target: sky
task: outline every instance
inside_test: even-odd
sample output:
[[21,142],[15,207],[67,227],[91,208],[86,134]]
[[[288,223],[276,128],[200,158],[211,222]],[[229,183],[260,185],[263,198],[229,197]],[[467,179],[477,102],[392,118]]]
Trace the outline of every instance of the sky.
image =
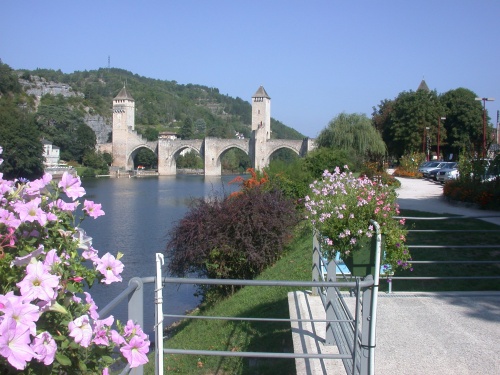
[[271,116],[307,136],[315,138],[339,112],[364,113],[369,117],[382,100],[395,98],[403,91],[416,90],[422,79],[439,94],[461,87],[472,90],[479,97],[497,98],[495,102],[487,102],[486,107],[493,122],[500,107],[500,0],[355,0],[301,0],[193,0],[133,1],[92,0],[52,1],[2,0],[0,29],[0,60],[14,69],[59,69],[65,73],[110,67],[124,69],[144,77],[216,87],[221,93],[249,101],[261,84],[271,98]]

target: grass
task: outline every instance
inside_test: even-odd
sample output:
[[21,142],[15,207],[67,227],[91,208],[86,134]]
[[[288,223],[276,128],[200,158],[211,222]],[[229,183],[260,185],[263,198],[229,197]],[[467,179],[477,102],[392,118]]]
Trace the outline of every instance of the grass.
[[[171,334],[165,345],[170,348],[201,349],[207,350],[289,352],[293,351],[290,323],[276,323],[187,320],[182,322]],[[294,360],[282,359],[247,359],[235,357],[227,357],[180,355],[165,355],[164,373],[187,374],[217,374],[221,375],[234,374],[262,374],[282,375],[296,373]],[[287,292],[296,288],[272,287],[245,287],[229,298],[204,311],[202,315],[217,316],[258,317],[289,318]],[[410,233],[408,237],[408,245],[421,244],[461,245],[470,244],[500,244],[500,232],[487,234],[470,232],[466,230],[498,230],[499,226],[475,219],[453,219],[444,221],[419,221],[407,220],[407,225],[413,229],[452,229],[456,232],[442,233]],[[296,237],[283,257],[274,265],[261,274],[258,279],[269,280],[311,280],[312,247],[311,230],[304,227],[298,230]],[[487,281],[445,281],[393,280],[393,291],[435,291],[458,290],[500,290],[499,282],[493,280]],[[475,266],[458,264],[450,265],[440,264],[436,265],[414,264],[414,272],[400,272],[396,276],[435,276],[498,275],[498,265],[484,266]],[[465,249],[453,247],[449,249],[411,249],[413,260],[454,260],[467,259],[482,260],[500,259],[500,251],[496,249]],[[407,210],[402,212],[402,216],[443,216]],[[150,362],[145,369],[146,374],[154,374],[154,357],[150,354]],[[387,283],[381,283],[381,290],[387,290]]]

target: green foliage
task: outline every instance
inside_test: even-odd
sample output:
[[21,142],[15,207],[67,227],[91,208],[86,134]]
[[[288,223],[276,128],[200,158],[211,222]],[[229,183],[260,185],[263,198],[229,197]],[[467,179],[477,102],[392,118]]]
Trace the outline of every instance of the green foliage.
[[147,169],[153,169],[157,167],[158,158],[156,154],[152,151],[149,149],[145,148],[141,148],[137,153],[134,159],[134,165],[136,169],[139,165],[140,165],[146,168]]
[[[482,155],[483,128],[482,107],[481,102],[475,101],[476,94],[468,89],[463,88],[459,88],[442,94],[441,101],[446,110],[446,119],[442,124],[447,135],[447,142],[443,144],[444,153],[457,155],[465,151],[470,159],[475,154]],[[491,139],[487,134],[487,140]]]
[[247,169],[251,167],[251,162],[247,154],[241,150],[236,148],[232,148],[227,151],[221,156],[221,162],[222,170],[227,172],[228,171],[231,173],[244,173]]
[[96,141],[96,137],[94,131],[84,123],[84,112],[78,110],[74,110],[67,106],[65,101],[62,96],[55,97],[47,95],[43,97],[42,102],[38,109],[36,120],[41,133],[45,139],[49,140],[55,145],[60,147],[61,159],[66,160],[74,160],[82,164],[84,154],[95,149]]
[[350,169],[358,172],[362,165],[361,160],[357,159],[347,151],[343,150],[327,148],[319,148],[308,154],[304,160],[304,168],[312,173],[313,178],[319,178],[325,170],[332,170],[337,166],[349,165]]
[[341,113],[331,120],[327,127],[321,131],[317,139],[318,147],[323,147],[343,150],[348,152],[356,159],[363,161],[368,160],[372,157],[380,157],[386,154],[386,148],[383,140],[380,134],[372,124],[371,120],[363,114],[354,114]]
[[[281,257],[285,245],[289,242],[292,229],[299,219],[292,201],[288,199],[278,190],[265,188],[265,186],[251,184],[251,186],[230,197],[213,196],[209,200],[202,198],[195,200],[185,217],[174,226],[169,233],[170,237],[166,247],[166,253],[169,258],[168,269],[171,274],[180,276],[191,272],[212,278],[252,279],[267,267],[273,264]],[[232,288],[221,286],[202,290],[206,299],[218,298],[232,292]]]
[[193,150],[191,150],[184,155],[180,155],[176,160],[176,164],[177,168],[198,169],[200,169],[204,167],[204,163],[203,161],[197,152]]
[[43,147],[40,141],[41,136],[35,124],[34,119],[32,114],[20,109],[12,98],[5,96],[0,98],[0,146],[3,147],[3,157],[4,161],[0,168],[0,172],[4,173],[4,177],[9,179],[20,178],[35,179],[41,176],[43,172]]
[[417,172],[419,167],[426,159],[425,154],[417,152],[411,152],[403,154],[400,159],[399,165],[394,174],[401,177],[421,177],[421,173]]
[[[436,144],[438,119],[439,117],[444,115],[445,111],[439,100],[437,93],[434,91],[428,92],[424,90],[401,92],[391,105],[386,101],[380,111],[384,114],[390,107],[390,114],[386,119],[386,123],[380,126],[384,127],[383,135],[388,147],[390,155],[394,155],[398,158],[406,152],[416,152],[422,149],[423,134],[426,127],[430,127],[428,133],[431,139],[431,144]],[[447,137],[444,131],[439,135],[443,143]]]
[[297,159],[291,162],[280,160],[271,161],[269,166],[265,170],[269,177],[270,184],[283,192],[284,195],[298,203],[303,200],[303,197],[307,195],[309,191],[309,185],[314,179],[312,172],[305,167],[304,159]]
[[89,168],[96,170],[94,174],[109,174],[109,162],[108,164],[109,157],[109,153],[107,158],[103,153],[93,151],[88,151],[84,154],[83,159],[83,165]]
[[9,65],[3,64],[0,59],[0,96],[5,94],[20,93],[21,91],[21,85],[19,84],[17,74],[11,69]]

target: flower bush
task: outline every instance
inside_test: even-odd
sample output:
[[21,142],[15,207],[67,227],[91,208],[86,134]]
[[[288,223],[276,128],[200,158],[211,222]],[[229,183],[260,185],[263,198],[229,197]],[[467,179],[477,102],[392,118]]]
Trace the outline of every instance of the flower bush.
[[85,200],[82,207],[83,216],[77,219],[76,210],[85,192],[79,178],[65,173],[57,184],[47,173],[40,179],[32,181],[5,180],[0,172],[0,373],[49,374],[108,373],[108,367],[118,359],[117,351],[133,367],[146,363],[150,341],[139,326],[130,321],[123,325],[112,317],[99,317],[98,309],[88,289],[97,281],[107,284],[120,281],[123,268],[119,253],[116,257],[108,253],[100,258],[90,239],[78,226],[85,217],[97,218],[105,214],[100,204]]
[[399,207],[396,201],[397,196],[393,188],[376,180],[371,180],[365,176],[357,178],[344,166],[345,171],[341,172],[338,166],[333,173],[325,171],[321,180],[314,181],[311,185],[311,195],[305,197],[305,206],[308,213],[308,217],[315,229],[319,231],[323,240],[322,253],[327,259],[332,260],[338,251],[343,259],[349,257],[356,248],[359,241],[364,237],[372,238],[375,233],[375,229],[369,220],[378,222],[385,241],[385,256],[382,261],[384,265],[386,273],[394,272],[398,268],[405,269],[410,268],[411,256],[405,243],[407,232],[404,227],[404,219],[394,219],[399,213]]

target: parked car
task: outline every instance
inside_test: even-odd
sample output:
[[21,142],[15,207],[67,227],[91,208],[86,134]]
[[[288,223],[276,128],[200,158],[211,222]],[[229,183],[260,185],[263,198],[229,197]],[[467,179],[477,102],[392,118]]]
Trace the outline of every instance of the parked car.
[[446,169],[452,169],[458,166],[456,162],[445,162],[437,168],[429,171],[427,175],[428,178],[433,180],[436,181],[437,181],[437,175],[441,170]]
[[433,170],[442,168],[446,166],[447,162],[431,162],[431,163],[425,166],[426,167],[421,167],[417,170],[422,174],[424,178],[429,178],[429,172],[431,172]]
[[451,180],[456,179],[459,177],[458,165],[457,165],[453,168],[444,168],[439,170],[436,176],[437,181],[444,183],[447,181]]

